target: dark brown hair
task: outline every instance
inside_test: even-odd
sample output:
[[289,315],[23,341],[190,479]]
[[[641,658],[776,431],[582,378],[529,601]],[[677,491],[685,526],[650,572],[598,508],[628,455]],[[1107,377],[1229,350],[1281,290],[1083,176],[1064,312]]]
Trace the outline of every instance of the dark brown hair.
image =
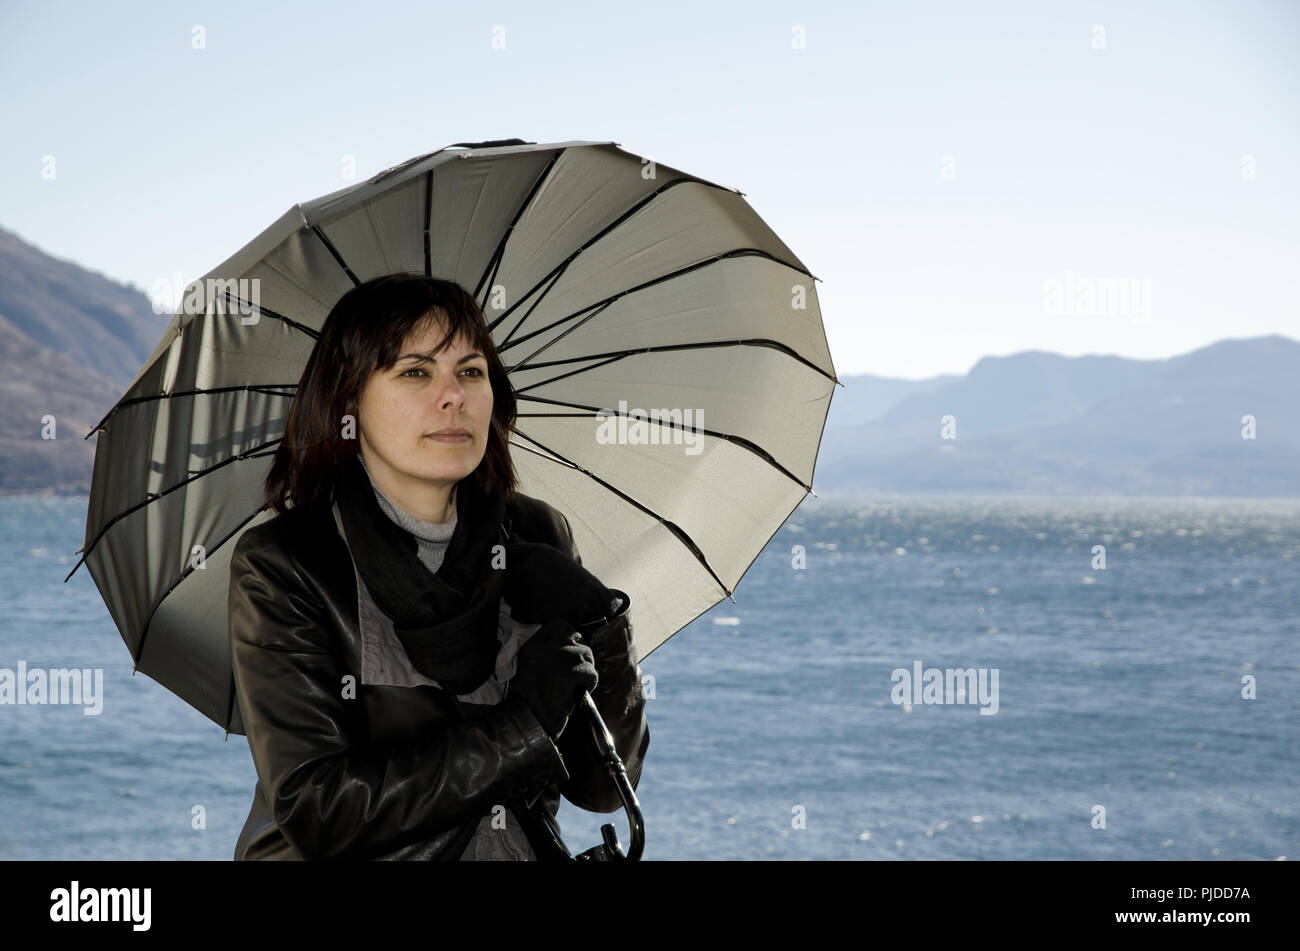
[[516,420],[516,397],[477,300],[456,282],[410,273],[395,273],[367,281],[346,292],[329,312],[302,374],[290,407],[286,427],[265,483],[266,504],[281,514],[292,506],[331,504],[340,467],[359,453],[358,438],[342,438],[343,416],[357,420],[361,392],[372,374],[394,367],[404,341],[428,319],[439,317],[448,327],[438,351],[462,334],[485,356],[493,398],[491,425],[483,460],[467,478],[477,479],[484,492],[511,501],[517,490],[517,479],[507,442]]

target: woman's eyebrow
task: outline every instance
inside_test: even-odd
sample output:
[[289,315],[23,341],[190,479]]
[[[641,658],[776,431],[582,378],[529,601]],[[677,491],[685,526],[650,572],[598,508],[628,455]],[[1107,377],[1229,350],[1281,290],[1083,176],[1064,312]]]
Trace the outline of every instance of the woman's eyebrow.
[[[434,362],[432,356],[425,354],[420,354],[411,353],[402,356],[398,358],[399,362],[403,360],[415,360],[419,362]],[[472,352],[461,357],[457,362],[458,365],[464,363],[473,359],[483,357],[482,353],[476,352]]]

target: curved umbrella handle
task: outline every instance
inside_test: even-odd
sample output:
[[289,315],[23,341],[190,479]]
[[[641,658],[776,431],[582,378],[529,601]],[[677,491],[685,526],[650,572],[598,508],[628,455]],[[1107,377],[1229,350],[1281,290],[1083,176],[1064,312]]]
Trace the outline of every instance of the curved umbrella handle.
[[644,822],[638,799],[628,779],[624,765],[617,752],[613,738],[589,693],[585,690],[580,693],[578,704],[586,710],[596,748],[619,792],[631,827],[631,842],[628,853],[623,852],[613,824],[606,824],[601,827],[606,859],[618,861],[637,861],[641,859],[645,838]]

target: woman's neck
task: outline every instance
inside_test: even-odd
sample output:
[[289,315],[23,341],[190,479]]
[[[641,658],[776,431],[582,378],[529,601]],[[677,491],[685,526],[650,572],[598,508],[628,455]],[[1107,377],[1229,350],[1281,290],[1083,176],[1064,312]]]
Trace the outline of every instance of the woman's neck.
[[359,461],[375,489],[396,508],[422,522],[444,525],[451,521],[456,514],[455,495],[455,484],[448,487],[432,486],[422,482],[418,493],[407,492],[402,486],[389,484],[389,473],[372,470],[365,462],[364,457],[359,455]]

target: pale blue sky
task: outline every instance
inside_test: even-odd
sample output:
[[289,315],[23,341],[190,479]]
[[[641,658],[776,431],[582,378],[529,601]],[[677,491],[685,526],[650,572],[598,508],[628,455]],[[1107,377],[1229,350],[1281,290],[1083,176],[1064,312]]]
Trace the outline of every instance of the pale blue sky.
[[[1300,333],[1300,58],[1295,55],[1300,2],[932,2],[885,4],[756,2],[570,3],[45,3],[0,1],[0,224],[46,251],[147,290],[159,279],[202,277],[295,203],[344,187],[342,156],[355,155],[358,179],[452,142],[514,137],[535,141],[602,140],[738,189],[819,278],[818,292],[837,371],[909,377],[965,372],[981,356],[1029,349],[1163,358],[1227,337]],[[1044,282],[1066,278],[1150,281],[1148,314],[1049,313]],[[193,26],[205,27],[206,49],[192,49]],[[807,49],[791,48],[796,26],[806,29]],[[40,175],[46,155],[55,157],[55,179]],[[497,26],[504,27],[505,49],[491,48]],[[1105,29],[1105,49],[1093,49],[1098,25]]]

